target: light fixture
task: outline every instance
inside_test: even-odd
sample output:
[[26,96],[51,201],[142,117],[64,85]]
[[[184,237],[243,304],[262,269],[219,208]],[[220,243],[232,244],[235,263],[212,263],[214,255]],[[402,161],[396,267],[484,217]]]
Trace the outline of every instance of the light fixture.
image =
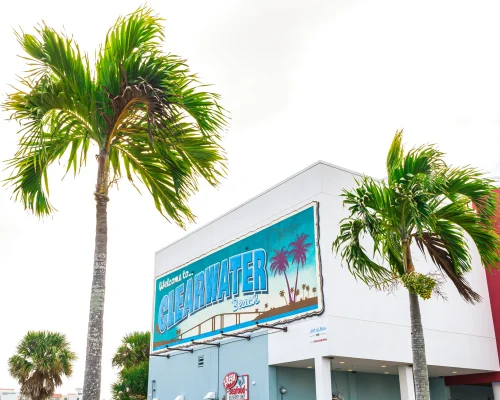
[[218,397],[216,397],[216,393],[214,392],[209,392],[204,398],[204,400],[214,400]]
[[389,372],[384,372],[384,374],[389,374]]
[[457,374],[457,371],[452,371],[452,374]]
[[312,369],[314,367],[310,366],[307,366],[308,369]]
[[338,362],[341,364],[342,364],[346,363],[343,361]]
[[349,369],[346,371],[351,372],[352,372],[352,369]]
[[381,365],[381,368],[386,368],[386,365]]
[[286,388],[282,386],[283,387],[280,387],[279,391],[281,395],[285,394],[287,392]]

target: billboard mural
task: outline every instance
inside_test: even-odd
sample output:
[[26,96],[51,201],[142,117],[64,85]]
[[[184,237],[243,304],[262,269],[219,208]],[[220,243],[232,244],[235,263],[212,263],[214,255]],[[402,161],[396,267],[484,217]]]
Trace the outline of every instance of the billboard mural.
[[321,265],[319,259],[317,203],[313,203],[281,218],[271,224],[223,246],[155,279],[154,316],[152,342],[152,351],[156,352],[194,340],[205,341],[217,338],[222,332],[230,334],[255,329],[256,324],[272,324],[281,323],[310,315],[320,314],[323,310]]

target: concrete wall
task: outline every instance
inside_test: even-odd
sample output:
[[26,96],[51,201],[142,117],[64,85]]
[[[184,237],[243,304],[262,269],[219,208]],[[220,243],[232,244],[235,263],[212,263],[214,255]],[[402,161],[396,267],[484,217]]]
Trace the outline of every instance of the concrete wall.
[[[177,353],[169,359],[162,357],[151,357],[150,361],[148,394],[152,391],[152,381],[155,381],[155,397],[161,400],[173,400],[179,395],[184,395],[186,400],[202,399],[209,392],[214,391],[218,393],[220,399],[223,392],[222,381],[224,376],[230,372],[235,372],[240,375],[248,374],[250,383],[250,394],[253,399],[268,399],[270,386],[269,381],[267,352],[268,346],[267,334],[258,333],[252,336],[251,341],[236,339],[223,342],[220,348],[200,346],[192,353]],[[204,357],[204,367],[198,367],[198,360],[200,356]]]

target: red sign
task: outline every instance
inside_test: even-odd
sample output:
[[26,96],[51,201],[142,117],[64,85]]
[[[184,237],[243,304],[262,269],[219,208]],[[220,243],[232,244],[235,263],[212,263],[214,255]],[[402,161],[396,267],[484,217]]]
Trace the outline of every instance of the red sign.
[[232,388],[236,384],[238,376],[236,373],[232,372],[230,372],[224,377],[223,381],[223,385],[226,390],[228,390]]
[[243,375],[239,376],[235,373],[230,373],[225,376],[223,383],[227,393],[226,400],[249,400],[249,382],[248,375]]

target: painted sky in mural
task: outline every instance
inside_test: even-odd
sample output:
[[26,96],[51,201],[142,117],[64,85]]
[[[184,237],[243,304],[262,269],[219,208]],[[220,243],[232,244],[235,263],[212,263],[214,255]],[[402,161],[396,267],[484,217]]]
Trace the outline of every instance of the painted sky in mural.
[[211,253],[157,278],[155,284],[153,351],[165,349],[167,345],[177,345],[193,340],[211,339],[222,331],[227,333],[254,327],[256,322],[271,323],[322,311],[323,303],[321,296],[321,273],[318,261],[316,207],[315,203],[295,212],[270,225],[250,234]]

